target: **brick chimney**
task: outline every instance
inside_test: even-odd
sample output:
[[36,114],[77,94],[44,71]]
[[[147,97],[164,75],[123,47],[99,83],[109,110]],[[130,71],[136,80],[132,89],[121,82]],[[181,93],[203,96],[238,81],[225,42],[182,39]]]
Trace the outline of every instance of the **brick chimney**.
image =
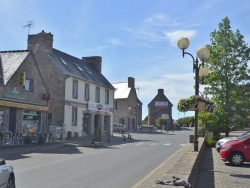
[[48,33],[44,32],[44,30],[41,30],[43,31],[37,34],[32,35],[28,35],[28,45],[27,49],[30,50],[36,51],[38,47],[43,49],[44,52],[51,53],[53,48],[53,36],[50,32]]
[[134,88],[135,86],[135,79],[132,77],[128,77],[128,87],[130,88]]
[[88,63],[92,64],[92,66],[94,66],[98,71],[99,72],[101,73],[102,69],[101,71],[102,67],[102,57],[98,56],[91,56],[89,57],[82,57],[82,60]]
[[164,94],[164,89],[158,89],[158,94]]

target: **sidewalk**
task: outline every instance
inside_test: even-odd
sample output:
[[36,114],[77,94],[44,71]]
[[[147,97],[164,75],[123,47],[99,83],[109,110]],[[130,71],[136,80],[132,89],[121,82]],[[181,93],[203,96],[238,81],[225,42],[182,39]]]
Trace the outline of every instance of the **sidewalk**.
[[138,142],[137,140],[133,139],[133,133],[128,135],[128,134],[113,133],[115,134],[110,136],[104,135],[102,135],[100,144],[97,142],[93,142],[93,136],[74,137],[64,141],[66,142],[58,141],[50,143],[37,144],[33,143],[29,144],[11,145],[1,145],[0,148],[0,157],[3,155],[17,153],[33,152],[41,150],[45,150],[50,149],[62,147],[90,147],[94,148],[99,147],[110,147],[113,145],[117,145],[121,144],[134,142]]

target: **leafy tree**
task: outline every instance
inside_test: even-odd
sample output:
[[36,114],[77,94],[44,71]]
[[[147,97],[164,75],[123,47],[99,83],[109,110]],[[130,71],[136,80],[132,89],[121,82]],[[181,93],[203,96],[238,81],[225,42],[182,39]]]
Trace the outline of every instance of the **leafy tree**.
[[207,62],[209,66],[210,72],[209,76],[206,79],[206,83],[210,92],[213,96],[212,99],[216,102],[218,111],[216,114],[217,121],[221,126],[225,128],[225,132],[227,137],[229,134],[231,124],[239,125],[241,120],[247,117],[246,109],[250,109],[249,96],[247,96],[247,89],[250,89],[246,86],[250,81],[250,72],[247,64],[250,58],[250,49],[246,43],[245,43],[243,35],[241,35],[240,31],[233,32],[231,29],[229,18],[225,17],[219,25],[219,29],[211,32],[210,37],[211,44],[209,46],[211,55]]
[[178,120],[178,124],[182,127],[186,127],[190,126],[193,127],[194,125],[194,117],[193,116],[181,118]]
[[148,116],[146,116],[142,122],[142,125],[147,125],[148,123]]
[[160,117],[156,119],[157,127],[157,128],[162,130],[162,126],[170,123],[170,120],[168,119],[164,119],[161,117]]

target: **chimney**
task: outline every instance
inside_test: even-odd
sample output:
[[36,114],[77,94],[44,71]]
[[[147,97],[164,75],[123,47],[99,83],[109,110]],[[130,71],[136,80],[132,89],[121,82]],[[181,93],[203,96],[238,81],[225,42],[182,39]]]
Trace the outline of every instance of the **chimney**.
[[158,89],[158,94],[164,94],[164,89]]
[[82,57],[82,60],[88,63],[92,64],[92,66],[94,66],[98,71],[99,72],[101,73],[102,69],[101,71],[102,67],[102,57],[100,56],[91,56],[89,57]]
[[43,48],[45,52],[50,53],[52,52],[53,46],[53,36],[50,32],[48,33],[44,32],[44,30],[41,30],[43,31],[37,34],[32,35],[28,35],[28,45],[27,49],[36,51],[38,47]]
[[130,88],[134,88],[135,86],[135,79],[132,77],[128,77],[128,87]]

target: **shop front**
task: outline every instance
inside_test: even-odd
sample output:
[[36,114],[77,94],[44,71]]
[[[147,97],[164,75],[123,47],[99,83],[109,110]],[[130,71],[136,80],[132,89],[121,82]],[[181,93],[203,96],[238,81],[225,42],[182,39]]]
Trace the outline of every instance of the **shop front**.
[[46,113],[49,109],[49,107],[33,103],[29,103],[17,101],[8,100],[4,99],[0,99],[0,113],[2,121],[1,126],[0,126],[2,131],[11,131],[13,134],[19,132],[26,133],[24,134],[36,133],[41,130],[41,124],[42,120],[46,121]]

